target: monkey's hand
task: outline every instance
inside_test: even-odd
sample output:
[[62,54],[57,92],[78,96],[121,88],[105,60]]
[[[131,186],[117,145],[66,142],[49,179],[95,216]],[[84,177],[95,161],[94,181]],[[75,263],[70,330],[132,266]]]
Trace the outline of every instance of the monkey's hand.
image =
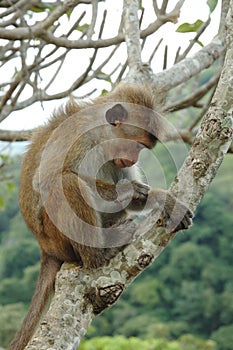
[[167,229],[171,232],[176,232],[184,229],[188,229],[192,223],[192,219],[193,215],[192,211],[183,203],[177,199],[167,191],[161,190],[154,190],[149,193],[149,200],[151,208],[156,208],[155,210],[160,216],[160,220],[162,224],[166,226]]
[[123,201],[128,201],[130,206],[134,209],[141,209],[142,205],[144,205],[147,199],[150,188],[148,185],[134,181],[123,180],[119,181],[116,187],[117,195],[117,201],[121,203],[125,202]]

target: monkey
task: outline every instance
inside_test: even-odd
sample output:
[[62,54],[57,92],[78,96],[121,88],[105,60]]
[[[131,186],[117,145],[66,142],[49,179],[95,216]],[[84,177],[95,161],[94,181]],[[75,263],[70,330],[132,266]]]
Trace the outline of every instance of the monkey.
[[121,84],[111,92],[92,101],[78,102],[71,98],[67,105],[55,111],[47,123],[36,129],[28,149],[22,160],[22,165],[19,194],[20,210],[29,229],[38,241],[41,253],[41,264],[40,273],[28,313],[10,345],[9,350],[22,350],[27,345],[35,330],[53,292],[56,275],[64,262],[75,262],[83,271],[100,267],[107,263],[132,240],[138,224],[130,215],[131,210],[139,212],[147,208],[157,207],[170,220],[167,228],[171,231],[186,229],[191,225],[193,214],[188,208],[165,190],[151,190],[149,186],[142,183],[135,166],[143,148],[153,149],[162,132],[163,124],[160,115],[155,112],[156,101],[152,88],[142,85]]

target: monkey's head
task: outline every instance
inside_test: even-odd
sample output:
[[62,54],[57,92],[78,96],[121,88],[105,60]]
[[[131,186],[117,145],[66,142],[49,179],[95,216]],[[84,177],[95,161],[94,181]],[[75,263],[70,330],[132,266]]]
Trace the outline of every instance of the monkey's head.
[[106,120],[111,126],[111,137],[112,141],[108,151],[111,158],[117,167],[121,168],[133,166],[138,160],[140,151],[144,148],[152,149],[155,145],[157,140],[156,132],[159,127],[158,125],[159,121],[154,111],[143,106],[126,103],[117,103],[111,108],[107,110],[105,116]]

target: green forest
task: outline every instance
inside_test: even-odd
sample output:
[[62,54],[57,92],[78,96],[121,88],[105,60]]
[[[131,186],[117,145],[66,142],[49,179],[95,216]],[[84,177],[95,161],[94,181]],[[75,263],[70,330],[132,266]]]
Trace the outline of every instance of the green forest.
[[[195,214],[194,223],[190,230],[180,232],[173,241],[150,267],[137,278],[113,307],[95,319],[85,339],[80,345],[79,350],[129,350],[133,349],[156,350],[231,350],[233,342],[233,276],[232,272],[233,262],[233,188],[232,184],[233,160],[232,155],[227,155],[217,177],[213,182],[200,204]],[[20,159],[16,157],[10,160],[4,175],[6,179],[1,181],[0,190],[0,333],[0,347],[6,348],[20,324],[29,304],[35,285],[39,269],[39,262],[40,256],[37,242],[26,227],[19,211],[17,195],[20,170]],[[162,165],[167,177],[168,185],[175,174],[174,165],[169,161],[163,161]],[[164,149],[158,147],[156,155],[159,160],[166,158]]]

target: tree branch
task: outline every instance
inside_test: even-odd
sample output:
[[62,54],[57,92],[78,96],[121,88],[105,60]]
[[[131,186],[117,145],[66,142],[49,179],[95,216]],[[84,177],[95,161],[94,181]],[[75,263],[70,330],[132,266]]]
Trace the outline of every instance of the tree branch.
[[[38,38],[42,39],[46,42],[54,45],[58,47],[63,47],[71,49],[96,48],[102,48],[122,43],[124,41],[124,37],[123,33],[120,33],[116,36],[111,38],[98,40],[86,39],[71,40],[63,36],[59,37],[55,36],[52,31],[48,29],[52,24],[52,20],[54,20],[66,12],[70,7],[73,8],[76,4],[80,3],[79,0],[66,0],[63,5],[59,6],[53,11],[50,14],[45,20],[34,25],[29,27],[24,27],[16,28],[12,29],[0,28],[0,38],[12,41],[19,40],[28,40]],[[161,17],[152,23],[146,28],[140,32],[140,36],[142,39],[152,34],[161,27],[164,23],[169,22],[176,23],[180,13],[180,7],[176,6],[173,11],[165,15],[159,16]]]
[[128,58],[128,63],[130,74],[134,72],[140,68],[142,64],[141,57],[140,31],[139,27],[138,10],[138,0],[125,0],[124,3],[123,15],[124,17],[124,25],[125,39],[127,48]]
[[166,92],[173,88],[186,81],[198,74],[205,69],[209,67],[220,57],[224,55],[225,51],[225,43],[224,38],[219,36],[214,39],[211,43],[203,48],[192,57],[191,58],[187,58],[176,64],[176,65],[165,71],[151,76],[154,85],[156,89]]
[[18,141],[26,141],[30,140],[32,134],[36,129],[35,127],[34,129],[28,130],[17,131],[5,130],[0,129],[0,140],[3,141],[9,142]]
[[216,85],[219,79],[220,73],[218,73],[213,77],[205,84],[203,85],[192,93],[184,98],[178,101],[176,101],[165,106],[164,111],[166,112],[170,112],[175,111],[186,108],[190,106],[192,106],[210,91],[210,89]]

